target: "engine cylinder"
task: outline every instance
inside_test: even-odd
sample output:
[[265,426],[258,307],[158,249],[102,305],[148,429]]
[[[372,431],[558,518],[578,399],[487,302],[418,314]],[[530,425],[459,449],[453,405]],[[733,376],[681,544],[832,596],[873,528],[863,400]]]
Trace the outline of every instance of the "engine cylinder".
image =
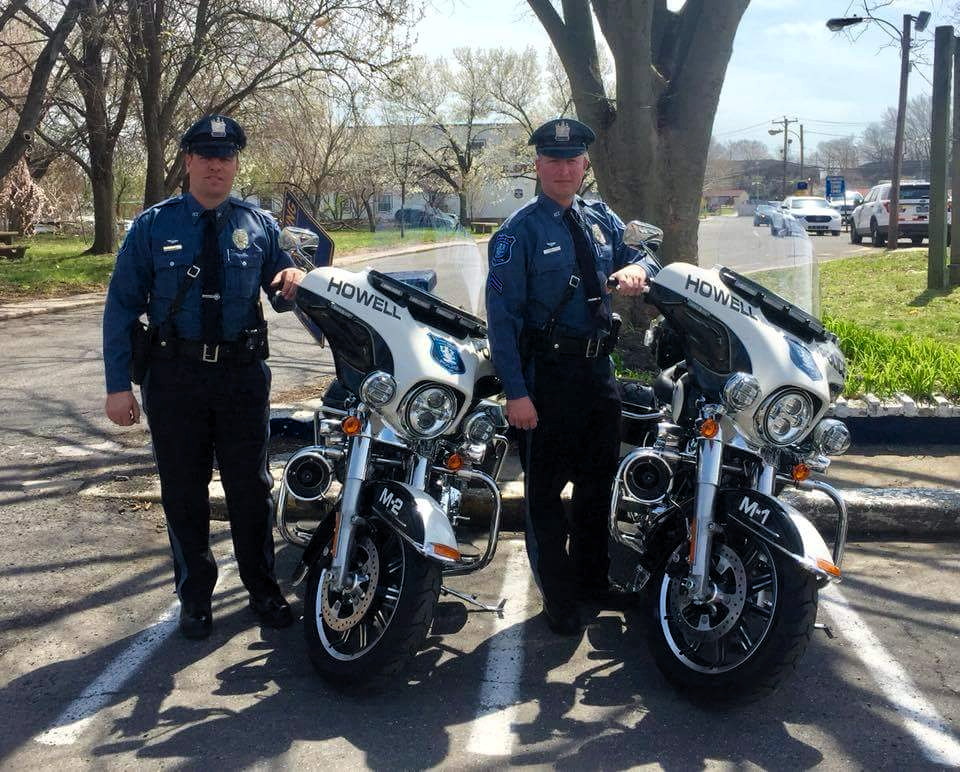
[[334,475],[332,465],[316,448],[308,447],[297,451],[286,464],[283,475],[284,482],[290,494],[297,500],[307,502],[317,501],[323,497],[330,488]]

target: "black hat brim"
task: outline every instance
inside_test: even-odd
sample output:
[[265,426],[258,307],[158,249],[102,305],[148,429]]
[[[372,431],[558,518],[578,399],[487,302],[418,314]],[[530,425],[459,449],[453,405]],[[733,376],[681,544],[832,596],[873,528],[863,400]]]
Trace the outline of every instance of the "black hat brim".
[[550,146],[539,146],[536,148],[538,154],[551,157],[560,158],[573,158],[585,154],[588,148],[584,145],[566,146],[562,147]]
[[210,158],[230,158],[236,155],[239,149],[236,144],[232,143],[214,142],[198,142],[189,144],[184,148],[186,152]]

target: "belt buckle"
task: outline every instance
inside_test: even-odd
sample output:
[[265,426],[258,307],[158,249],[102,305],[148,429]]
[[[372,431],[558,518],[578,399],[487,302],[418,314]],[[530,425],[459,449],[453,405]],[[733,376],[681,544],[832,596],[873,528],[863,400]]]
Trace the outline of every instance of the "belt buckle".
[[591,338],[587,342],[585,354],[586,358],[596,358],[599,354],[601,345],[601,341],[599,338],[595,339]]
[[210,344],[204,343],[202,349],[202,361],[209,363],[217,363],[219,358],[219,344],[212,345]]

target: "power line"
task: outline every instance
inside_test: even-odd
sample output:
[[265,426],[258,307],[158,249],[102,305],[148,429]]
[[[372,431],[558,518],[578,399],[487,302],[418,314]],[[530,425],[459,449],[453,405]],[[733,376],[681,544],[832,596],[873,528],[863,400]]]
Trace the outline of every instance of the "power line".
[[767,125],[767,121],[756,124],[739,129],[715,133],[714,136],[722,136],[747,131],[751,129],[762,127]]

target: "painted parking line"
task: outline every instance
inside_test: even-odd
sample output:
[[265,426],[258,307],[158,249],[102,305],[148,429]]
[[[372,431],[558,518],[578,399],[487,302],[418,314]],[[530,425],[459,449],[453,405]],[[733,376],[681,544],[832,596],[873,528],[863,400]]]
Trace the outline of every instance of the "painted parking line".
[[[74,744],[99,712],[109,704],[131,678],[178,627],[179,601],[175,601],[148,627],[139,633],[133,640],[100,674],[58,717],[49,728],[34,738],[41,744],[62,746]],[[219,566],[217,585],[237,567],[231,554],[222,560]]]
[[524,661],[524,627],[521,623],[528,618],[527,605],[531,576],[523,541],[508,541],[512,551],[508,559],[500,596],[507,599],[502,618],[495,618],[478,701],[477,717],[473,722],[467,745],[468,752],[486,756],[511,756],[514,739],[512,728],[517,707],[517,700]]
[[820,595],[825,608],[842,636],[847,639],[891,705],[896,709],[906,728],[913,736],[928,759],[933,763],[949,767],[960,766],[960,743],[951,731],[949,725],[932,704],[927,701],[907,673],[884,647],[876,636],[837,588],[832,586]]

